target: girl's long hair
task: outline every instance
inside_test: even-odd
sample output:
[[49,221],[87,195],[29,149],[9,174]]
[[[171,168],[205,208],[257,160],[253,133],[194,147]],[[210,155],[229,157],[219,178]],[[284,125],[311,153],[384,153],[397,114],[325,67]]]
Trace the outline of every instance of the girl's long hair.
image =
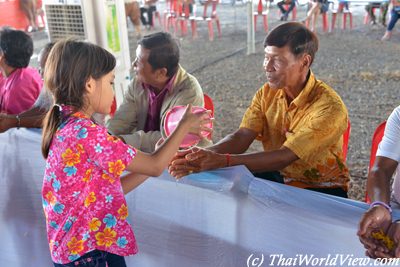
[[104,49],[96,45],[83,41],[71,39],[65,39],[57,42],[51,50],[45,65],[44,76],[44,80],[45,88],[50,91],[54,99],[55,105],[51,107],[45,118],[43,123],[42,144],[42,155],[47,158],[53,137],[61,123],[63,118],[59,105],[65,105],[72,106],[74,111],[82,110],[86,104],[86,82],[91,78],[97,80],[110,72],[115,68],[116,62],[115,57],[110,53]]

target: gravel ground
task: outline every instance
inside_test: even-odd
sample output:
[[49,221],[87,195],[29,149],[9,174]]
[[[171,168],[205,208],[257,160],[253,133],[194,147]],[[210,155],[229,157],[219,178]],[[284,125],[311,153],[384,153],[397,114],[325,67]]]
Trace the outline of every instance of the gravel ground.
[[[320,48],[312,68],[317,77],[327,83],[339,93],[348,108],[352,127],[347,160],[352,178],[351,182],[350,197],[359,200],[363,200],[365,193],[365,184],[369,159],[371,140],[374,129],[379,123],[387,118],[390,113],[400,102],[400,95],[397,90],[400,78],[400,72],[396,58],[399,54],[400,48],[400,31],[395,28],[392,40],[388,42],[379,41],[385,30],[381,25],[372,26],[363,24],[364,9],[360,6],[353,8],[354,30],[340,30],[337,26],[333,33],[322,33],[320,18],[317,29],[320,42]],[[216,38],[212,43],[208,39],[206,23],[198,25],[199,37],[193,41],[190,36],[178,36],[181,46],[181,63],[183,67],[197,77],[205,93],[209,94],[214,100],[216,121],[213,137],[215,141],[238,128],[244,113],[257,89],[265,82],[265,76],[262,69],[263,53],[262,41],[266,34],[262,31],[260,17],[256,37],[256,54],[246,55],[247,50],[246,45],[247,38],[246,31],[246,6],[240,3],[233,6],[224,3],[218,7],[218,12],[221,22],[222,34],[221,38]],[[278,18],[277,8],[271,8],[269,16],[269,25],[270,29],[279,23]],[[131,49],[131,58],[133,58],[137,40],[129,22],[128,27]],[[297,16],[299,20],[305,17],[305,7],[299,7]],[[260,143],[255,142],[248,151],[260,151],[262,147]],[[39,37],[35,41],[37,51],[46,41]],[[202,6],[198,6],[198,15]],[[144,34],[149,33],[144,30]]]

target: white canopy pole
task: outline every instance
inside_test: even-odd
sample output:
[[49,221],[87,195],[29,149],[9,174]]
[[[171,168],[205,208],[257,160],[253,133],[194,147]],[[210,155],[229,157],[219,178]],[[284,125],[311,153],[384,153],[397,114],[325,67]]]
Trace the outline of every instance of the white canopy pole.
[[252,0],[248,0],[247,3],[247,14],[248,12],[247,21],[247,54],[249,55],[255,53],[255,32],[254,28],[253,9],[253,2]]

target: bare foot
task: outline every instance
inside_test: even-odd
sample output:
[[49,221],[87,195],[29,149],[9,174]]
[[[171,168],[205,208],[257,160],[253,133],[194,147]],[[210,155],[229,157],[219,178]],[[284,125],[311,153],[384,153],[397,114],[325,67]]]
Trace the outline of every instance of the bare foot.
[[393,32],[387,31],[386,31],[384,35],[381,39],[382,41],[386,41],[390,40],[392,33]]

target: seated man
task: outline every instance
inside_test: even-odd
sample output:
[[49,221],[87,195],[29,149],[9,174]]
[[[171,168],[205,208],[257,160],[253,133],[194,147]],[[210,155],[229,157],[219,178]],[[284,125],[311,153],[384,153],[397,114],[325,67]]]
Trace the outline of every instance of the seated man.
[[[178,105],[186,105],[190,103],[194,106],[204,106],[204,99],[202,90],[196,78],[186,72],[179,64],[179,46],[169,33],[161,32],[152,34],[148,35],[138,41],[138,46],[136,52],[136,58],[133,64],[136,75],[125,94],[123,102],[116,112],[113,118],[107,122],[107,126],[111,133],[120,137],[127,143],[145,152],[154,152],[156,143],[162,138],[161,127],[164,117],[169,109]],[[204,140],[203,146],[209,142]]]
[[[289,15],[292,10],[294,9],[295,5],[295,0],[283,0],[277,3],[277,4],[279,8],[281,11],[282,15],[280,19],[282,21],[287,21]],[[289,5],[289,7],[287,11],[284,7],[284,5]]]
[[[178,154],[169,169],[170,173],[178,178],[193,172],[201,171],[236,165],[244,165],[257,176],[291,185],[340,196],[347,197],[349,174],[343,160],[342,150],[343,136],[348,124],[348,115],[346,107],[337,93],[325,83],[316,79],[310,68],[318,48],[318,40],[316,35],[300,23],[290,22],[278,26],[269,33],[264,42],[265,51],[264,68],[268,81],[258,90],[244,116],[239,129],[207,149],[196,149]],[[252,153],[244,153],[255,139],[262,141],[264,152]]]
[[[153,14],[156,10],[156,4],[157,0],[142,0],[142,5],[140,8],[140,18],[143,25],[148,29],[149,29],[154,25],[153,22]],[[144,15],[146,12],[147,20],[146,17]]]
[[[39,96],[33,106],[28,110],[21,113],[15,115],[7,114],[0,114],[0,133],[6,131],[11,128],[19,127],[34,128],[42,128],[42,122],[47,112],[52,105],[53,101],[51,94],[43,88],[40,93]],[[48,43],[40,52],[38,57],[40,74],[43,75],[44,70],[48,55],[54,43]]]
[[382,12],[380,16],[381,22],[383,26],[386,26],[386,17],[388,9],[388,2],[371,2],[365,6],[365,10],[366,10],[371,20],[371,24],[375,25],[376,23],[376,18],[375,14],[374,9],[381,9],[381,13]]
[[[362,243],[367,250],[367,255],[374,258],[379,257],[400,257],[400,246],[399,242],[400,230],[400,221],[392,222],[392,211],[391,207],[400,208],[400,138],[400,106],[398,106],[389,117],[387,121],[383,138],[379,145],[373,167],[368,175],[367,186],[367,192],[369,197],[372,202],[368,211],[365,213],[360,222],[358,234]],[[376,238],[372,238],[372,234],[379,231],[383,232],[396,242],[394,248],[390,250],[382,244],[377,246]],[[390,187],[392,176],[395,174],[393,185],[392,198],[390,195]]]
[[18,114],[31,108],[39,94],[43,84],[41,77],[37,70],[30,67],[28,67],[33,51],[33,42],[30,36],[23,31],[15,30],[9,28],[0,29],[0,113],[13,114]]

